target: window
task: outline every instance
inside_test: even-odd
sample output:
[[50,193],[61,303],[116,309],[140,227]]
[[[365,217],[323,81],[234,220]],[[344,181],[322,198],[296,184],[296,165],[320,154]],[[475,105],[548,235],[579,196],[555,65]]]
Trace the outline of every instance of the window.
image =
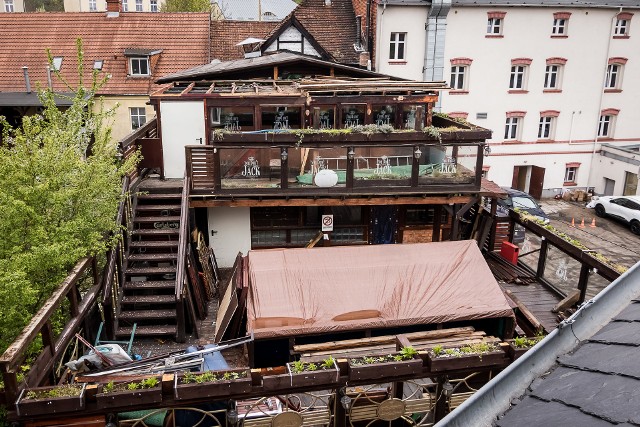
[[130,115],[131,119],[132,131],[139,128],[146,123],[146,112],[144,107],[130,107]]
[[391,33],[390,43],[389,60],[405,60],[405,53],[406,33]]
[[487,34],[495,35],[499,35],[502,34],[502,18],[488,18],[487,29]]
[[466,88],[467,79],[465,77],[467,70],[467,66],[451,66],[451,82],[450,84],[452,89],[457,90],[465,90]]
[[568,26],[569,20],[571,13],[567,12],[557,12],[553,14],[553,22],[551,38],[567,38]]
[[565,34],[566,26],[566,20],[564,19],[554,19],[553,23],[552,34],[555,35],[563,35]]
[[547,116],[540,117],[538,135],[538,139],[553,139],[553,133],[555,121],[555,117]]
[[135,0],[135,8],[137,12],[142,12],[143,10],[143,5],[142,0]]
[[128,1],[126,0],[122,0],[122,11],[124,12],[128,12]]
[[523,65],[513,65],[511,68],[510,80],[509,89],[524,90],[526,81],[525,81],[527,66]]
[[565,184],[570,183],[575,183],[576,181],[577,174],[578,168],[577,166],[567,166],[565,170],[565,175],[564,180]]
[[613,124],[614,116],[606,114],[600,116],[599,120],[598,131],[598,137],[611,137],[613,132]]
[[97,9],[97,0],[89,0],[89,11],[96,11]]
[[545,77],[544,88],[547,89],[556,89],[559,87],[559,83],[560,65],[546,65]]
[[507,117],[506,121],[504,139],[518,139],[519,121],[521,117]]
[[617,19],[615,28],[614,33],[615,35],[619,35],[623,36],[627,34],[628,21],[625,19]]
[[130,75],[139,76],[146,76],[150,75],[149,68],[149,61],[148,57],[134,57],[130,59]]
[[614,38],[629,38],[629,32],[630,22],[633,15],[632,13],[623,12],[618,14],[614,30]]
[[14,6],[14,1],[12,0],[4,0],[4,6],[5,12],[13,12],[15,11]]
[[624,63],[626,63],[626,58],[610,58],[608,67],[607,68],[605,83],[605,90],[620,90],[622,81],[622,76],[624,67]]
[[156,0],[150,0],[150,11],[153,12],[158,12],[159,10],[158,5],[158,1]]

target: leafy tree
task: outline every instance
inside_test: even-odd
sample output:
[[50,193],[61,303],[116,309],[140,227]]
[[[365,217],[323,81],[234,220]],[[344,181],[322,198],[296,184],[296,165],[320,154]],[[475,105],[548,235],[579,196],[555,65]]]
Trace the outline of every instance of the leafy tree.
[[52,90],[39,91],[39,96],[44,108],[41,114],[23,117],[21,126],[13,128],[1,116],[2,140],[0,147],[0,237],[0,339],[0,352],[4,351],[79,259],[85,256],[100,253],[115,242],[104,237],[118,229],[115,218],[121,197],[121,181],[125,173],[131,170],[137,159],[131,159],[123,162],[118,160],[116,144],[112,142],[109,125],[113,112],[103,110],[101,100],[95,97],[96,91],[106,83],[106,79],[100,77],[97,70],[92,71],[90,88],[84,88],[82,42],[77,40],[79,85],[74,92],[72,105],[64,111],[56,107]]
[[64,12],[64,0],[25,0],[24,3],[25,11],[28,12],[46,11],[47,12]]
[[166,0],[164,4],[161,7],[161,12],[211,12],[212,9],[210,0]]

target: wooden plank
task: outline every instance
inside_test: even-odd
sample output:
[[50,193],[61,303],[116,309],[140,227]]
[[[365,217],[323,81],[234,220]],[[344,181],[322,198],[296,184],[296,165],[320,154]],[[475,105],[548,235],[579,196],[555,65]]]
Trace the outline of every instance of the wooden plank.
[[220,303],[217,315],[214,339],[216,343],[221,341],[226,331],[239,304],[237,296],[237,292],[234,278],[238,269],[240,267],[242,258],[240,253],[238,254],[231,276],[231,280],[225,291],[224,295]]
[[254,207],[305,206],[366,206],[379,205],[434,204],[439,205],[453,203],[465,203],[473,199],[473,196],[456,196],[448,197],[444,196],[408,197],[398,197],[394,196],[386,197],[347,197],[343,199],[338,194],[331,198],[324,197],[320,198],[296,198],[282,199],[283,196],[277,199],[238,199],[230,200],[217,199],[195,200],[190,200],[190,207],[196,208],[207,207],[227,206],[232,207]]
[[557,313],[566,309],[572,306],[579,301],[580,294],[580,290],[577,289],[565,298],[556,304],[551,310],[553,313]]
[[544,329],[543,326],[536,316],[526,307],[526,305],[521,302],[519,298],[516,297],[514,293],[509,290],[505,291],[512,300],[517,306],[520,311],[531,324],[535,330],[539,330]]

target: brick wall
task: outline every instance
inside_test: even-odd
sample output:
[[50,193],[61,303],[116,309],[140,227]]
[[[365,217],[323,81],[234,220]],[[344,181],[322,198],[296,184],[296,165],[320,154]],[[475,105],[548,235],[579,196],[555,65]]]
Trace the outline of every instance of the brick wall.
[[368,42],[366,36],[366,32],[367,3],[371,1],[371,29],[372,43],[371,50],[372,54],[371,61],[373,67],[375,64],[375,46],[376,28],[377,4],[378,0],[352,0],[354,11],[356,16],[358,15],[362,16],[362,27],[363,35],[362,33],[363,40]]

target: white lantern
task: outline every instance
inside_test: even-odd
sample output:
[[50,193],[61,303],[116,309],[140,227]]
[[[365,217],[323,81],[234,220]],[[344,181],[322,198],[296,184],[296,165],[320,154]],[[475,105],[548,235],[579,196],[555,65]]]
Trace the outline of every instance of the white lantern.
[[325,169],[318,172],[315,176],[314,180],[316,186],[321,187],[331,187],[335,186],[338,182],[338,176],[336,172],[329,169]]

